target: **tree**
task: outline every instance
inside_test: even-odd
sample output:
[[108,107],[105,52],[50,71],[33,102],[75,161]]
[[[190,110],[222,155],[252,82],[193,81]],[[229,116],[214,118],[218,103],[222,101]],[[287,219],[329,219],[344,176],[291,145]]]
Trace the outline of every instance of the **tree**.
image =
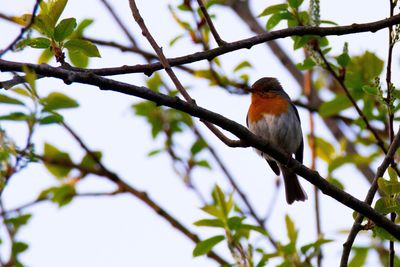
[[[177,27],[169,29],[161,20],[149,20],[163,4],[143,15],[135,0],[126,1],[126,21],[107,0],[94,4],[104,6],[127,40],[117,42],[110,33],[96,32],[97,38],[91,37],[91,28],[108,22],[102,16],[93,20],[68,14],[68,8],[75,2],[64,0],[35,1],[30,14],[1,13],[1,19],[8,21],[7,27],[19,26],[20,34],[7,41],[0,53],[0,70],[6,74],[1,82],[1,170],[2,181],[0,205],[4,230],[1,240],[10,253],[1,255],[1,266],[23,266],[25,250],[30,246],[22,240],[20,232],[30,227],[31,213],[39,203],[50,201],[61,207],[81,204],[78,199],[91,198],[131,196],[155,212],[160,220],[166,222],[193,242],[193,257],[208,255],[211,265],[264,266],[321,266],[325,263],[337,266],[339,259],[335,258],[345,238],[340,265],[361,266],[379,262],[384,266],[398,266],[399,260],[395,253],[395,245],[400,236],[400,229],[397,223],[399,183],[396,152],[400,141],[400,134],[395,128],[397,118],[399,92],[392,81],[393,50],[398,39],[400,15],[394,15],[398,1],[389,1],[390,17],[364,23],[341,26],[320,16],[320,1],[289,0],[252,11],[249,1],[230,0],[210,1],[179,1],[168,6],[168,12]],[[245,98],[252,81],[264,75],[261,66],[274,74],[274,57],[286,72],[280,79],[286,88],[290,78],[302,94],[294,102],[300,109],[306,142],[308,160],[305,166],[249,132],[243,125],[246,109],[236,109],[243,119],[239,122],[222,115],[236,97]],[[248,147],[256,147],[292,169],[316,188],[307,203],[289,207],[281,201],[280,182],[269,172],[268,187],[261,183],[249,190],[247,184],[255,175],[265,177],[265,172],[251,172],[256,164],[265,167],[265,163],[252,154]],[[85,104],[80,107],[78,99],[82,93],[92,101],[105,101],[94,111],[106,117],[119,105],[113,105],[121,96],[126,105],[136,97],[131,109],[136,120],[146,121],[153,141],[145,170],[134,159],[143,154],[135,152],[146,139],[143,129],[136,128],[125,136],[114,125],[115,115],[108,119],[93,115],[85,118]],[[189,192],[182,193],[179,204],[188,202],[192,213],[200,204],[202,212],[185,219],[167,203],[139,188],[140,179],[127,177],[158,173],[158,185],[148,186],[149,190],[162,189],[173,195],[176,188],[168,185],[172,175],[165,163],[168,159],[175,174]],[[7,204],[14,181],[28,173],[29,177],[44,176],[46,172],[56,178],[52,185],[46,187],[31,201],[16,207]],[[352,42],[343,41],[338,45],[334,35],[358,36],[368,31],[371,38],[387,29],[389,40],[379,40],[379,46],[388,46],[385,60],[368,50],[351,54]],[[249,38],[237,38],[240,26],[224,24],[227,11],[234,13],[237,25],[246,24],[253,33]],[[324,216],[336,218],[325,224],[336,228],[340,220],[350,232],[344,235],[324,231]],[[353,242],[361,230],[367,230],[367,240],[358,244]],[[140,81],[130,82],[134,72],[146,78],[146,86],[140,86]],[[261,57],[258,50],[265,44],[272,50],[271,55]],[[328,195],[336,201],[327,210],[321,208]],[[156,232],[156,227],[139,223],[132,227]],[[234,41],[227,41],[224,30],[235,29]],[[168,32],[169,48],[165,40],[160,41],[156,32]],[[118,67],[111,67],[111,54],[122,59]],[[222,159],[233,153],[242,154],[238,161]],[[38,62],[17,58],[20,53],[28,54]],[[284,45],[290,45],[290,54],[277,42],[284,38]],[[99,88],[100,92],[88,92],[83,85]],[[107,148],[116,144],[119,148],[117,153],[110,152]],[[108,233],[120,226],[116,223],[103,231]],[[96,136],[107,130],[111,132],[98,141]],[[174,48],[179,52],[178,57],[167,57]],[[370,185],[364,189],[353,188],[364,182]],[[248,148],[240,153],[230,147]],[[46,78],[55,78],[58,83],[50,84]],[[349,211],[353,211],[354,221],[348,220]],[[74,240],[80,240],[84,234],[77,233]],[[68,122],[75,117],[77,128]],[[99,202],[95,202],[90,210],[99,208]],[[316,212],[311,219],[306,209]],[[310,229],[310,220],[315,221],[315,229]],[[304,217],[290,216],[285,210]],[[93,249],[95,257],[103,257]],[[137,141],[135,148],[129,140]],[[47,170],[37,169],[38,164]]]

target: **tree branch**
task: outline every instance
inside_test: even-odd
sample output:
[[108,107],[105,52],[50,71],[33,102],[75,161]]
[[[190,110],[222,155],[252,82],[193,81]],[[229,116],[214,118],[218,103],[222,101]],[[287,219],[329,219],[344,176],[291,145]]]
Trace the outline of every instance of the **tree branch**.
[[[157,43],[149,31],[137,7],[135,0],[131,0],[129,1],[133,17],[141,29],[143,34],[153,48],[157,55],[163,67],[174,84],[176,88],[182,95],[186,101],[195,105],[196,105],[195,100],[191,98],[191,97],[181,83],[172,69],[169,63],[162,50]],[[217,128],[212,124],[205,120],[201,120],[219,139],[227,145],[233,147],[242,146],[246,145],[240,141],[232,140],[227,137]]]
[[205,6],[204,5],[203,0],[197,0],[197,2],[201,10],[208,25],[213,36],[215,40],[219,46],[223,46],[227,43],[226,42],[222,40],[217,31],[211,19]]
[[[395,137],[388,150],[388,152],[380,166],[378,168],[373,182],[368,192],[364,201],[365,205],[366,204],[370,206],[376,193],[378,188],[378,183],[377,185],[378,178],[383,176],[386,170],[389,166],[393,160],[394,155],[400,145],[400,127]],[[343,250],[340,265],[340,267],[347,267],[347,264],[351,249],[358,232],[362,229],[361,224],[364,218],[363,214],[358,214],[354,222],[348,237],[346,241],[343,245]]]
[[129,31],[128,29],[123,23],[120,18],[116,13],[107,0],[100,0],[109,12],[118,25],[124,33],[127,38],[128,38],[132,45],[136,48],[137,46],[136,42],[132,35]]
[[[245,127],[237,123],[218,114],[193,104],[184,101],[176,97],[172,97],[155,92],[145,87],[141,87],[101,77],[89,72],[85,73],[59,68],[54,68],[44,64],[41,65],[17,63],[3,60],[0,59],[0,70],[5,71],[17,71],[21,72],[24,65],[34,70],[39,74],[58,78],[63,80],[69,84],[74,82],[93,85],[103,90],[109,90],[146,99],[160,105],[167,106],[184,112],[207,121],[220,127],[225,130],[230,132],[253,147],[262,151],[284,165],[293,170],[298,174],[317,187],[325,194],[330,196],[346,206],[364,215],[386,230],[398,239],[400,239],[400,226],[395,225],[385,217],[378,213],[368,205],[350,195],[334,186],[321,177],[319,173],[311,170],[292,158],[288,159],[286,154],[279,151],[279,149],[266,142],[253,134]],[[140,194],[134,190],[135,194]],[[120,182],[118,178],[116,181]]]
[[25,27],[21,28],[19,35],[4,49],[2,50],[0,50],[0,58],[4,55],[15,46],[18,41],[22,38],[25,33],[34,23],[35,17],[37,12],[39,8],[39,5],[41,0],[36,0],[35,4],[33,8],[31,18],[29,22]]
[[[201,241],[197,235],[193,233],[157,203],[145,192],[137,189],[127,183],[115,173],[111,171],[100,162],[96,168],[89,168],[76,164],[69,160],[68,161],[55,159],[49,157],[38,155],[32,155],[36,158],[44,162],[76,169],[84,173],[89,173],[104,177],[115,183],[118,187],[118,192],[123,193],[129,193],[143,202],[164,219],[173,227],[186,236],[194,242],[197,243]],[[226,261],[213,251],[212,251],[207,254],[207,256],[213,259],[222,265],[227,263]],[[99,159],[88,149],[86,145],[82,144],[78,141],[83,149],[91,156],[93,160],[99,162]],[[69,128],[68,132],[73,133],[74,139],[82,140]]]
[[[400,15],[397,15],[390,18],[369,23],[361,24],[354,24],[345,26],[331,27],[320,27],[300,26],[286,29],[263,33],[253,37],[233,42],[227,43],[222,47],[211,49],[207,51],[199,52],[179,57],[167,59],[168,64],[172,67],[204,60],[211,60],[215,57],[245,48],[249,50],[252,46],[264,43],[269,41],[292,36],[317,35],[320,36],[352,34],[362,32],[375,32],[381,29],[400,23]],[[162,69],[164,68],[160,62],[148,64],[139,64],[132,66],[125,66],[112,68],[90,69],[86,69],[72,68],[76,71],[90,71],[95,74],[104,76],[134,73],[143,73],[150,76],[155,71]]]

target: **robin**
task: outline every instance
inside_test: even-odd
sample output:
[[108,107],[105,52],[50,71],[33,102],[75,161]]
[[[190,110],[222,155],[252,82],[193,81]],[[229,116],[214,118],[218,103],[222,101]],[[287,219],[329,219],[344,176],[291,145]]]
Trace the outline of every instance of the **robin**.
[[[269,77],[265,77],[256,81],[251,88],[251,104],[249,108],[246,120],[249,130],[269,143],[280,148],[289,155],[295,154],[295,158],[301,163],[303,159],[303,150],[304,146],[303,142],[300,118],[297,110],[277,79]],[[269,165],[276,175],[280,175],[281,170],[284,181],[287,203],[291,204],[295,201],[306,201],[307,195],[301,186],[295,173],[259,150],[255,150],[259,155],[265,158]]]

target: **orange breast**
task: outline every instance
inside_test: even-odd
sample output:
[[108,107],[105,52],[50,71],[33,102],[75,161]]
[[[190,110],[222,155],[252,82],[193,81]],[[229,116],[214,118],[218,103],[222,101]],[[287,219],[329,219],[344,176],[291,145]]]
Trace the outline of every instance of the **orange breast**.
[[256,122],[261,119],[264,114],[269,114],[278,115],[282,113],[287,112],[289,105],[288,101],[282,97],[278,95],[274,94],[258,95],[260,94],[252,94],[251,100],[251,104],[249,108],[248,115],[248,122],[251,123]]

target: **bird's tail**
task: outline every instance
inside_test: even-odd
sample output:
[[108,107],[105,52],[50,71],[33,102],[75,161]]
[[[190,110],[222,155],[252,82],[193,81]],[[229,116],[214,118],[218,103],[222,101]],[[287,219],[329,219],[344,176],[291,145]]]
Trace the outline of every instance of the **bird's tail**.
[[304,201],[307,199],[307,195],[301,186],[295,173],[286,167],[280,166],[283,175],[285,188],[286,198],[287,204],[291,204],[295,201]]

